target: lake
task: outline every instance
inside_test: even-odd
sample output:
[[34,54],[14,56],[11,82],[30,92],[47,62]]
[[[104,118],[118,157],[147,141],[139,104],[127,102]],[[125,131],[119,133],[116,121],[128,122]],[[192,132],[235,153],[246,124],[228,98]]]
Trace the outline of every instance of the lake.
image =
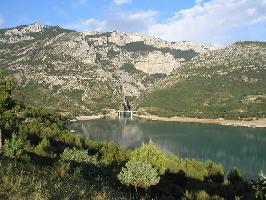
[[105,118],[101,119],[86,121],[79,121],[71,124],[70,128],[82,134],[86,137],[98,141],[112,141],[122,146],[132,148],[139,147],[142,143],[146,143],[150,141],[154,143],[165,152],[170,152],[182,158],[186,157],[204,161],[211,160],[223,164],[227,171],[235,166],[240,168],[243,174],[247,177],[254,177],[262,170],[266,171],[266,128],[260,128],[235,127],[218,125],[173,122],[144,120],[136,119],[133,120],[125,119],[110,120]]

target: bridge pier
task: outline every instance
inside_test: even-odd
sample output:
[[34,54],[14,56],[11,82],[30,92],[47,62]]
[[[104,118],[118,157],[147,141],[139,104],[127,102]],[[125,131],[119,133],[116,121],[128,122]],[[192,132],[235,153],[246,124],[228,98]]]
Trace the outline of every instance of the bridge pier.
[[136,111],[118,111],[118,118],[128,118],[133,119],[133,113]]

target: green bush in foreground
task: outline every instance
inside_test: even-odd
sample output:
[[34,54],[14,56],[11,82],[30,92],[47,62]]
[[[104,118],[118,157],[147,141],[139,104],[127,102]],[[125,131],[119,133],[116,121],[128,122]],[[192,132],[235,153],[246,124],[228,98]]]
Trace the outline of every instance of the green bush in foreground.
[[86,150],[79,150],[75,148],[72,149],[68,148],[67,147],[61,155],[61,159],[64,161],[74,161],[80,163],[92,164],[96,165],[98,164],[97,157],[98,156],[94,156],[88,155],[88,151]]
[[147,144],[143,144],[140,149],[137,149],[132,152],[131,157],[132,160],[145,161],[149,162],[160,174],[164,174],[164,173],[166,169],[166,162],[167,160],[166,155],[153,144],[151,143]]
[[146,189],[151,186],[156,184],[159,183],[160,178],[157,173],[156,169],[153,168],[151,164],[145,161],[130,160],[118,175],[118,179],[120,180],[122,184],[124,184],[128,186],[130,185],[134,186],[137,192],[137,188],[142,188]]
[[102,142],[98,147],[99,155],[101,160],[101,164],[108,166],[109,165],[123,165],[128,161],[129,157],[130,150],[127,149],[122,147],[119,147],[112,142]]
[[197,192],[193,195],[192,194],[192,199],[199,200],[224,200],[224,199],[218,196],[214,195],[215,196],[210,196],[206,191],[202,190],[201,190]]
[[12,134],[12,136],[11,141],[6,139],[4,143],[3,149],[5,157],[6,156],[12,158],[19,158],[22,153],[23,153],[24,149],[24,143],[22,139],[18,136],[16,134]]
[[46,156],[51,156],[51,152],[50,150],[51,146],[50,142],[48,138],[44,138],[41,142],[41,143],[36,146],[34,150],[34,151],[37,155]]
[[227,179],[231,182],[229,183],[235,184],[243,181],[243,180],[240,170],[238,168],[234,168],[232,169],[231,169],[227,177]]
[[252,184],[254,192],[255,192],[256,199],[261,200],[266,200],[266,177],[261,171],[260,178],[258,181],[253,181],[253,184]]
[[216,164],[211,161],[207,161],[205,164],[208,171],[208,178],[213,181],[219,183],[223,183],[224,181],[224,167],[220,164]]

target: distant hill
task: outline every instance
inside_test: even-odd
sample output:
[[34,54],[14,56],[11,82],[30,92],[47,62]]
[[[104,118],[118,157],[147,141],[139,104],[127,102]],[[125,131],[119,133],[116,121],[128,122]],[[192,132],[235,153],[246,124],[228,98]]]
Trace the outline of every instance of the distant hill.
[[104,109],[115,109],[119,108],[124,96],[134,99],[138,97],[149,88],[153,87],[156,82],[165,77],[173,71],[199,54],[215,49],[215,48],[209,45],[195,44],[188,42],[169,42],[143,34],[135,33],[105,32],[77,32],[65,29],[55,26],[45,26],[37,23],[35,24],[0,30],[0,67],[10,74],[14,76],[16,83],[16,91],[14,94],[27,105],[36,106],[40,106],[66,112],[98,112]]
[[237,42],[229,47],[209,52],[198,56],[180,67],[167,77],[148,93],[141,97],[139,106],[149,113],[167,117],[176,116],[181,116],[203,118],[228,118],[237,119],[241,118],[262,117],[266,116],[266,42]]

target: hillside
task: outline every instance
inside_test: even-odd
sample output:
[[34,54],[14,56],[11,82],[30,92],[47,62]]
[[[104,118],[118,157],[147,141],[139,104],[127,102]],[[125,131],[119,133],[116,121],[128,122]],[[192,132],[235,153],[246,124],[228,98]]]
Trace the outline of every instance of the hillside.
[[109,200],[141,199],[145,200],[158,199],[255,199],[255,192],[260,192],[265,185],[264,180],[252,183],[259,190],[252,190],[252,185],[244,181],[238,169],[232,169],[227,177],[223,165],[209,161],[204,162],[186,158],[180,158],[162,151],[154,143],[144,144],[138,149],[129,149],[118,146],[111,142],[96,142],[77,133],[73,134],[67,127],[67,118],[44,109],[38,109],[25,107],[11,97],[12,89],[12,79],[3,75],[0,70],[0,196],[0,200],[21,199],[41,199],[45,200],[60,199],[89,199],[94,200],[98,199]]
[[37,23],[35,24],[0,30],[0,66],[9,74],[14,76],[16,83],[16,89],[15,96],[25,103],[26,105],[39,106],[66,112],[98,112],[104,109],[115,109],[119,108],[124,96],[135,98],[139,96],[147,89],[151,87],[159,80],[183,64],[199,54],[214,49],[214,47],[200,44],[199,45],[188,42],[171,43],[160,39],[141,34],[133,33],[105,32],[77,32],[65,29],[55,26],[45,26]]
[[265,117],[266,113],[266,43],[262,42],[238,42],[228,47],[203,54],[201,54],[176,70],[169,76],[163,80],[153,89],[147,94],[141,98],[140,107],[149,113],[161,116],[181,116],[203,118],[224,118],[233,119],[257,117],[258,118]]

